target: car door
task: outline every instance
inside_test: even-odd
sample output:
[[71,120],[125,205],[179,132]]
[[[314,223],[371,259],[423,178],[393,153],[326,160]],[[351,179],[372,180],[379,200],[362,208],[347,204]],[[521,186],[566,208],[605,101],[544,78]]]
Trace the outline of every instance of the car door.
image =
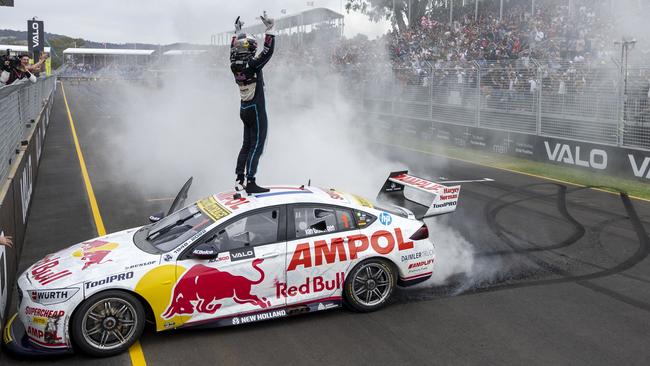
[[340,297],[344,282],[344,278],[349,258],[348,236],[359,234],[352,209],[331,205],[307,204],[296,204],[290,206],[288,210],[287,229],[287,269],[286,282],[276,284],[276,295],[287,299],[287,305],[300,304],[321,299],[331,299]]
[[[263,312],[268,309],[285,306],[285,299],[275,296],[275,283],[285,282],[286,228],[286,206],[276,206],[243,213],[229,220],[207,233],[185,252],[180,255],[177,261],[177,280],[172,296],[171,302],[163,317],[168,318],[178,315],[186,315],[192,317],[185,322],[200,322],[221,319],[228,322],[230,317],[238,314]],[[217,254],[210,259],[202,259],[202,253],[213,250]]]

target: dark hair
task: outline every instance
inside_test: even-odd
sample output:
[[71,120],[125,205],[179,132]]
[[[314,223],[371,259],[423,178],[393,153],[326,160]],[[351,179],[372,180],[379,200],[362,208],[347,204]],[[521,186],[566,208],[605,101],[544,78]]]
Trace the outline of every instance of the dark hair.
[[20,54],[19,57],[21,60],[23,57],[27,57],[30,58],[29,54],[22,53],[24,54]]

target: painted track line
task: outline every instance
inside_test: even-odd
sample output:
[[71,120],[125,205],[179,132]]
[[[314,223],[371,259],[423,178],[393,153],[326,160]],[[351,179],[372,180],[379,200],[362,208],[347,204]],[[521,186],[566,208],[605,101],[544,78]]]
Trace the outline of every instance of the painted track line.
[[[532,177],[555,182],[593,190],[618,196],[621,194],[619,193],[595,187],[591,187],[571,182],[548,177],[501,167],[491,165],[454,157],[442,154],[420,149],[409,147],[397,144],[388,143],[376,140],[368,140],[368,141],[382,145],[392,147],[396,147],[405,150],[422,153],[433,156],[441,157],[447,159],[454,160],[466,163],[480,166],[508,172]],[[646,202],[650,202],[650,199],[628,195],[628,197],[632,199]]]
[[[106,235],[106,230],[104,224],[94,192],[80,145],[76,131],[75,125],[70,110],[64,88],[63,82],[60,82],[61,89],[63,96],[67,114],[69,120],[71,131],[75,146],[87,194],[89,200],[94,221],[98,236],[102,236]],[[131,360],[133,366],[146,366],[146,361],[139,340],[137,340],[129,349],[129,353]]]

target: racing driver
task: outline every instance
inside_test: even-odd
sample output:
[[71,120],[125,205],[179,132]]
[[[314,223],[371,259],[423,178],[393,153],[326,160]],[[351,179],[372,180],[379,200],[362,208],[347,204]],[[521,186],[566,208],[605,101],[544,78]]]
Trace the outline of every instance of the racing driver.
[[267,133],[267,118],[265,106],[264,83],[262,70],[273,54],[275,42],[273,30],[274,20],[266,16],[266,12],[260,17],[266,28],[263,50],[256,56],[257,42],[253,36],[240,32],[243,25],[238,16],[235,23],[236,34],[232,38],[230,55],[231,69],[234,75],[235,81],[239,88],[241,100],[240,115],[244,125],[243,143],[237,159],[236,170],[236,176],[237,190],[241,190],[245,184],[246,193],[266,193],[270,190],[258,186],[255,180],[259,159],[263,151]]

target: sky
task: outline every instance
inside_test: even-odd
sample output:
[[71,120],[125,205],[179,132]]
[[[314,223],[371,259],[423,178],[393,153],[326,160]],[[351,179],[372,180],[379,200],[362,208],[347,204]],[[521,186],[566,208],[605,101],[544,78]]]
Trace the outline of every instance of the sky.
[[[241,15],[246,25],[255,24],[259,16],[265,9],[270,17],[282,17],[281,9],[286,9],[288,15],[312,8],[303,0],[235,0],[231,1],[215,0],[188,0],[183,2],[166,0],[122,0],[104,1],[70,0],[45,1],[41,0],[15,0],[15,7],[0,7],[0,29],[26,30],[26,20],[34,17],[45,22],[45,31],[100,42],[127,43],[135,42],[142,43],[165,44],[177,42],[209,43],[211,34],[231,30],[236,17]],[[386,32],[389,24],[370,22],[366,16],[358,13],[347,14],[342,8],[345,0],[313,0],[314,7],[324,7],[345,14],[345,33],[348,38],[360,33],[372,39]]]

